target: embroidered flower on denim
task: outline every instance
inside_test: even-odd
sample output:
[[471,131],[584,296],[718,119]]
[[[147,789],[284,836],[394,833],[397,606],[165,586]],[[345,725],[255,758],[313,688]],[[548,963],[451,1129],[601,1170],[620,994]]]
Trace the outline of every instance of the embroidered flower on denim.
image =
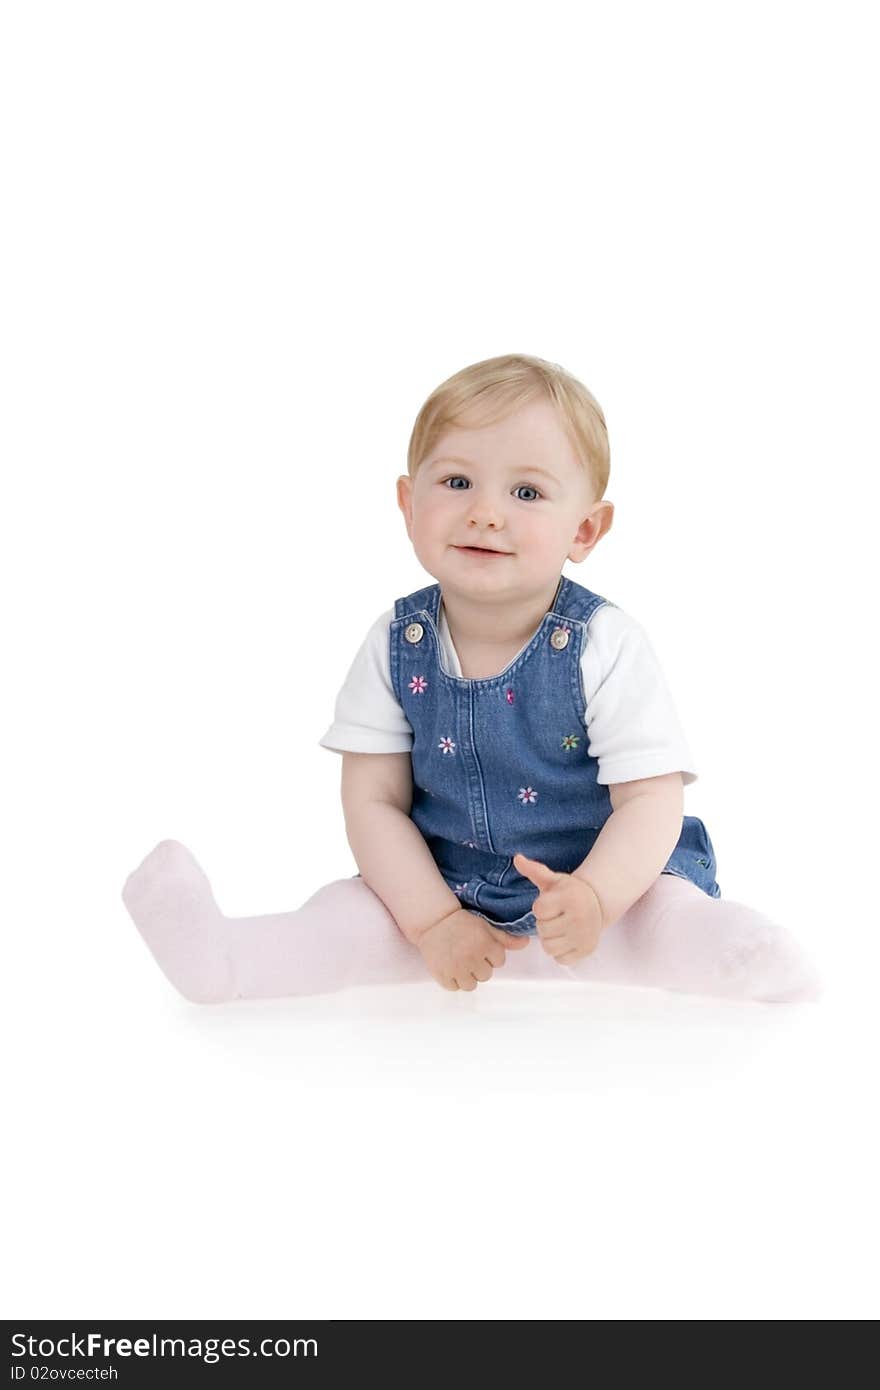
[[477,843],[470,841],[460,842],[465,846],[474,849],[478,848]]
[[464,892],[467,888],[467,883],[463,883],[459,884],[455,884],[453,890],[455,893],[459,893]]
[[561,744],[562,748],[568,750],[576,748],[579,742],[579,735],[569,735],[567,736],[563,736]]
[[437,746],[441,749],[444,754],[449,753],[454,753],[456,746],[453,740],[445,735]]
[[518,798],[523,804],[534,803],[539,793],[530,787],[520,787],[518,794]]
[[423,694],[427,686],[427,680],[421,675],[415,675],[409,684],[409,690],[416,694]]
[[506,700],[508,704],[512,704],[514,701],[514,691],[511,687],[506,690]]

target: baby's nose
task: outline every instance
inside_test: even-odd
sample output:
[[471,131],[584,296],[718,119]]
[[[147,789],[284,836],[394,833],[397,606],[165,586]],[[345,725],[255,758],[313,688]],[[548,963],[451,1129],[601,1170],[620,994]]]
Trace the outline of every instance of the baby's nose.
[[473,524],[498,526],[500,518],[499,511],[490,501],[486,500],[472,504],[470,511],[470,520]]

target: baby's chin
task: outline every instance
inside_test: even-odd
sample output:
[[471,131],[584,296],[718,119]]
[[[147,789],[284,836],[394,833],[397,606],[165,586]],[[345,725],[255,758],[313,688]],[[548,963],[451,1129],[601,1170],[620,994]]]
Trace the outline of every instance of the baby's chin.
[[423,568],[439,583],[444,593],[453,593],[467,599],[478,599],[487,602],[509,603],[518,600],[529,603],[547,591],[552,592],[559,581],[561,568],[538,574],[526,572],[511,556],[484,561],[476,560],[472,566],[465,558],[456,557],[452,563],[434,563],[430,568],[422,561]]
[[506,591],[519,587],[522,575],[516,563],[515,557],[506,555],[472,556],[466,553],[451,553],[435,563],[428,571],[445,587],[453,588],[463,594]]

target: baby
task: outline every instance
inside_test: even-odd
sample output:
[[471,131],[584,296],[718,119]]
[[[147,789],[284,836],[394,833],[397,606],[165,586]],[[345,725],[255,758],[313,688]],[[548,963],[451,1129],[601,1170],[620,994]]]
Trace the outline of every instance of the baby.
[[446,990],[473,990],[501,968],[508,979],[616,983],[771,1002],[816,999],[822,991],[817,972],[791,933],[747,906],[720,898],[714,849],[703,821],[683,814],[683,788],[696,780],[694,764],[653,649],[640,626],[614,603],[560,574],[565,560],[580,564],[612,526],[614,506],[603,497],[609,477],[609,445],[603,411],[585,386],[560,367],[532,356],[512,355],[482,361],[453,375],[431,394],[416,419],[396,497],[419,563],[437,582],[396,600],[371,626],[337,698],[334,724],[319,742],[342,755],[342,796],[346,833],[360,873],[324,886],[293,912],[234,919],[222,915],[199,864],[179,842],[163,840],[125,882],[122,899],[162,970],[186,999],[202,1003],[322,992],[352,986],[433,979]]

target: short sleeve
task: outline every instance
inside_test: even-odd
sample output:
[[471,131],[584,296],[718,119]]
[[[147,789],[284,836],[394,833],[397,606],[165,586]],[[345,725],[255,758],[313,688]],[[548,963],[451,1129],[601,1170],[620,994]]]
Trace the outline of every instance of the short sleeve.
[[385,753],[411,751],[413,740],[412,728],[394,694],[390,673],[389,636],[394,608],[383,613],[372,626],[354,659],[336,699],[334,720],[318,744],[332,751]]
[[659,661],[643,628],[617,606],[604,604],[595,613],[589,625],[581,664],[586,708],[585,722],[588,736],[588,753],[599,761],[597,780],[603,786],[681,771],[684,786],[697,781],[697,770]]

